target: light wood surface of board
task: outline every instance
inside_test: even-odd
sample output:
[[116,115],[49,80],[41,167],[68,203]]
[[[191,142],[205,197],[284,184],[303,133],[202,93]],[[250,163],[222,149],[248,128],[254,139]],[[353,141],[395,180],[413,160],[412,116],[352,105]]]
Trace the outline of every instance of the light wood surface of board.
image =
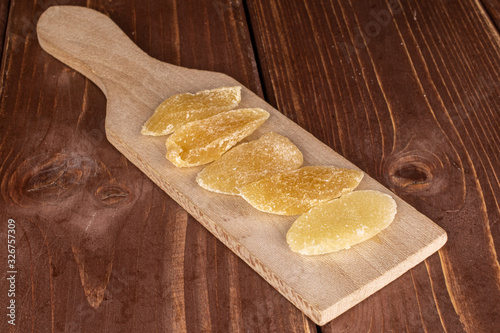
[[[240,85],[237,81],[224,74],[183,68],[161,62],[150,57],[142,51],[105,15],[86,8],[66,6],[50,7],[41,17],[37,27],[38,40],[44,50],[89,78],[104,92],[107,98],[106,133],[108,139],[113,145],[211,232],[317,324],[323,325],[392,281],[436,251],[446,242],[446,232],[366,174],[358,189],[378,190],[393,196],[398,206],[398,212],[393,223],[377,236],[348,250],[321,256],[302,256],[291,251],[284,236],[296,217],[286,217],[263,213],[253,208],[241,198],[208,192],[195,183],[196,174],[204,167],[178,169],[165,159],[165,137],[147,137],[140,134],[141,126],[151,115],[156,106],[173,94],[191,92],[225,86]],[[246,140],[255,139],[272,130],[287,137],[304,153],[304,165],[329,165],[350,168],[356,167],[243,86],[240,107],[260,107],[271,113],[269,120]]]

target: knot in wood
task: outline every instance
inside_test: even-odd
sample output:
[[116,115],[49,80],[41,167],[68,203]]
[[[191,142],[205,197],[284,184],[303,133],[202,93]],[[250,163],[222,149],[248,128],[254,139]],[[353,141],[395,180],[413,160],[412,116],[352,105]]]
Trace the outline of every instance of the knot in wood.
[[388,177],[391,184],[407,192],[415,192],[427,190],[432,186],[437,172],[436,168],[436,164],[432,157],[429,157],[427,152],[413,151],[402,156],[400,155],[389,159],[386,169],[388,173]]
[[121,204],[119,203],[124,203],[128,200],[130,193],[129,189],[119,185],[111,185],[109,186],[102,186],[97,189],[96,194],[97,199],[103,204],[107,206],[116,205]]
[[23,206],[56,200],[59,201],[70,196],[75,193],[81,184],[85,183],[97,173],[99,168],[98,164],[91,158],[74,154],[69,154],[57,153],[52,155],[38,155],[24,161],[14,172],[10,178],[8,187],[10,196],[17,204]]

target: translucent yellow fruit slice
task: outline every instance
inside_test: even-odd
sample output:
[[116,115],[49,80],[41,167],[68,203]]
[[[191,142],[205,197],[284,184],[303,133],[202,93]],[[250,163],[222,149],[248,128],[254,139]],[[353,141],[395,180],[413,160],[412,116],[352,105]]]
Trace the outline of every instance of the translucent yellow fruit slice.
[[286,236],[288,244],[293,251],[305,255],[315,255],[333,252],[343,249],[347,249],[354,245],[369,239],[390,225],[395,217],[397,208],[394,199],[389,195],[376,191],[366,190],[364,191],[355,191],[347,194],[338,199],[333,200],[313,208],[308,212],[302,215],[293,223]]
[[264,110],[257,108],[252,109],[240,109],[224,112],[202,120],[191,122],[178,129],[166,140],[167,153],[166,158],[178,167],[188,167],[202,165],[213,161],[217,159],[238,142],[253,132],[269,117],[269,113]]
[[257,140],[241,144],[231,149],[219,159],[205,168],[198,175],[196,180],[200,186],[210,191],[235,195],[239,194],[239,188],[247,184],[258,180],[269,174],[286,171],[298,168],[302,165],[303,157],[299,149],[285,137],[275,133],[271,132],[264,135]]
[[143,126],[141,132],[144,135],[160,136],[169,134],[185,124],[190,122],[207,118],[219,113],[233,109],[238,105],[241,99],[241,86],[225,87],[209,90],[200,91],[194,94],[189,93],[185,93],[172,96],[166,100],[155,109],[154,113]]
[[297,215],[306,212],[314,206],[338,197],[345,193],[352,191],[359,183],[364,175],[361,171],[327,166],[307,166],[299,169],[277,174],[270,175],[260,180],[244,186],[240,189],[241,196],[254,207],[262,211],[272,213],[283,215]]

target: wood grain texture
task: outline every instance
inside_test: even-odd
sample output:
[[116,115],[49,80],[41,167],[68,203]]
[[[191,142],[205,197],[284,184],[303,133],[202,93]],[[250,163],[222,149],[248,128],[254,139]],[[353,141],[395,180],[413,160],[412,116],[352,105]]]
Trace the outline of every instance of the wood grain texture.
[[[0,331],[25,332],[123,332],[242,331],[315,332],[314,324],[231,252],[129,162],[106,141],[104,130],[105,97],[94,84],[42,51],[36,39],[34,28],[40,14],[52,4],[88,5],[108,15],[143,49],[156,58],[176,64],[224,72],[236,78],[257,93],[261,92],[251,45],[241,4],[235,2],[185,1],[156,2],[104,1],[13,1],[11,8],[3,66],[0,122],[1,238],[5,239],[7,218],[16,219],[18,235],[18,325],[10,328],[2,319]],[[1,300],[7,293],[7,283],[1,278]],[[0,261],[6,261],[6,252],[1,250]]]
[[[193,92],[225,86],[237,86],[238,82],[224,74],[179,67],[158,61],[144,53],[106,16],[96,11],[74,6],[58,6],[49,9],[41,16],[37,28],[38,41],[46,52],[92,79],[106,95],[107,101],[105,126],[107,139],[133,163],[226,245],[316,323],[323,325],[401,275],[439,249],[447,239],[444,231],[371,178],[365,175],[358,188],[381,191],[393,196],[398,206],[394,222],[377,236],[348,250],[323,256],[305,257],[291,252],[285,240],[285,234],[296,217],[280,216],[259,212],[239,197],[215,194],[196,185],[195,178],[202,167],[179,168],[165,161],[165,138],[142,136],[139,131],[156,107],[167,97],[187,91]],[[287,136],[303,152],[305,165],[329,165],[354,169],[354,165],[330,149],[243,86],[240,108],[259,107],[270,113],[270,118],[247,139],[253,140],[271,131]]]
[[[404,16],[395,16],[401,35],[392,23],[378,32],[365,43],[357,31],[374,20],[369,11],[387,9],[389,4],[377,1],[359,2],[309,2],[308,11],[301,2],[271,4],[281,10],[271,11],[269,5],[246,1],[251,19],[266,96],[272,104],[397,193],[452,234],[445,249],[320,330],[324,332],[402,332],[407,331],[498,332],[498,276],[489,248],[499,246],[498,175],[498,42],[477,6],[470,1],[437,3],[429,1],[403,3]],[[102,331],[128,332],[201,330],[236,331],[315,332],[314,325],[134,167],[119,155],[104,138],[104,97],[93,84],[41,52],[33,31],[39,15],[49,6],[59,4],[88,5],[85,1],[53,0],[34,2],[15,0],[11,6],[1,71],[0,130],[0,239],[5,239],[6,218],[15,217],[18,226],[19,252],[20,327],[11,331],[97,332]],[[135,2],[115,1],[88,1],[89,6],[107,14],[147,53],[160,60],[189,67],[219,71],[229,74],[262,96],[241,1],[199,1]],[[106,275],[111,249],[97,250],[83,240],[82,233],[90,219],[96,191],[92,184],[99,188],[122,173],[132,181],[101,197],[112,201],[123,198],[128,189],[137,198],[131,209],[117,201],[113,216],[121,230],[117,236],[109,281],[99,308],[91,308],[85,295],[72,246],[80,240],[83,254],[100,255],[103,264],[94,264],[92,276]],[[99,161],[95,179],[76,182],[71,175],[83,173],[88,158]],[[420,81],[430,97],[427,103],[414,81]],[[497,1],[483,0],[491,16]],[[2,277],[0,297],[3,301],[8,287]],[[285,53],[285,62],[269,67]],[[0,251],[0,262],[5,262],[5,251]],[[364,68],[362,79],[353,74]],[[397,148],[391,156],[394,134]],[[386,84],[379,89],[378,75]],[[385,92],[394,91],[386,103]],[[2,320],[0,331],[9,329]],[[154,274],[143,274],[154,266]],[[340,46],[351,46],[346,53]]]
[[500,94],[499,69],[500,48],[498,32],[477,2],[387,1],[339,1],[291,2],[279,1],[249,1],[248,6],[267,97],[284,113],[394,191],[448,231],[449,241],[442,250],[382,290],[321,329],[325,332],[427,331],[432,332],[495,332],[500,330],[500,276],[498,254],[500,246],[499,201]]
[[500,2],[496,0],[480,0],[481,3],[484,7],[486,11],[489,15],[491,19],[494,23],[496,26],[498,32],[500,29]]

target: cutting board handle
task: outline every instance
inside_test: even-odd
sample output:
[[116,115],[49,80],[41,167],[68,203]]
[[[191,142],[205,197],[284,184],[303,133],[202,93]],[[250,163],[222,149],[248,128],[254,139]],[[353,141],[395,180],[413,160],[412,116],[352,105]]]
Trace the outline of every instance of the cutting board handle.
[[73,6],[54,6],[47,9],[41,16],[37,25],[37,34],[39,42],[44,50],[62,62],[75,69],[90,79],[107,95],[107,88],[110,82],[123,84],[136,79],[133,71],[141,70],[145,62],[155,61],[136,46],[110,18],[99,12],[88,8]]

